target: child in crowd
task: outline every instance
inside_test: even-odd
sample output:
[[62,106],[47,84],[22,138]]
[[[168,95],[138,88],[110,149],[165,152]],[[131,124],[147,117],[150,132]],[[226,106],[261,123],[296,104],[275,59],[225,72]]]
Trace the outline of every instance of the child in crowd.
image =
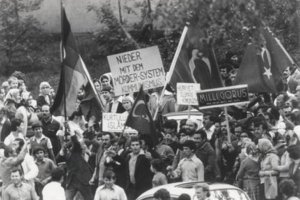
[[154,174],[152,181],[152,186],[155,187],[162,185],[164,185],[168,183],[167,178],[162,172],[163,170],[163,165],[164,167],[162,160],[158,159],[153,159],[151,162],[151,170]]
[[46,150],[42,147],[36,147],[33,152],[35,158],[35,162],[38,167],[39,171],[39,172],[36,178],[35,179],[35,185],[37,193],[41,198],[42,196],[42,190],[45,185],[50,181],[52,172],[56,167],[56,166],[52,160],[48,158],[45,157],[45,154]]

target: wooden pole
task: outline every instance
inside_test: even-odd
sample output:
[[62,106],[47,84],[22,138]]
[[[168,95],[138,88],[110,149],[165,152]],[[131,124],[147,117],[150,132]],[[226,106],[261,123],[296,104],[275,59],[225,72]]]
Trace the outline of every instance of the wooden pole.
[[182,47],[186,36],[187,30],[188,32],[188,28],[186,25],[183,30],[182,35],[179,42],[174,56],[171,64],[169,72],[166,78],[166,82],[162,90],[161,94],[159,98],[158,105],[155,111],[155,113],[153,117],[153,120],[156,120],[159,108],[161,104],[162,98],[165,91],[166,87],[170,80],[172,75],[175,68],[176,63],[180,53]]

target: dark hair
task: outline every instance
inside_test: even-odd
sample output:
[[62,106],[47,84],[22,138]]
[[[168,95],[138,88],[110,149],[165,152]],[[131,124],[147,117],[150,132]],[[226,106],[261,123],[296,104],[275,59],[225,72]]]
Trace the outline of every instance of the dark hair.
[[176,120],[172,119],[170,120],[166,120],[163,126],[164,128],[168,128],[177,130],[178,125]]
[[54,169],[53,170],[51,173],[51,177],[52,181],[60,181],[62,177],[63,177],[65,173],[63,168],[59,167],[58,167]]
[[141,139],[138,138],[140,137],[132,137],[130,141],[130,145],[132,142],[139,142],[140,145],[141,143]]
[[139,141],[143,140],[145,143],[149,148],[149,149],[153,149],[151,148],[155,145],[153,145],[153,141],[150,135],[146,134],[141,134],[139,137]]
[[19,127],[20,126],[22,121],[20,119],[14,118],[11,120],[11,131],[17,131],[17,127]]
[[265,122],[260,120],[261,121],[258,121],[254,122],[254,127],[258,127],[262,125],[262,129],[264,130],[268,130],[268,126],[266,122],[265,124]]
[[120,146],[124,146],[126,144],[127,140],[125,137],[120,137],[118,141],[118,145]]
[[163,188],[164,189],[160,189],[155,192],[153,196],[154,198],[164,200],[170,200],[171,198],[170,199],[170,195],[169,191]]
[[284,179],[286,180],[282,180],[279,184],[279,186],[280,192],[288,197],[290,197],[294,195],[295,193],[295,182],[293,180],[289,179]]
[[106,135],[109,135],[110,139],[111,140],[115,139],[114,138],[113,134],[109,132],[103,132],[102,135],[102,137]]
[[164,167],[163,161],[160,159],[153,159],[151,162],[152,167],[156,170],[156,171],[161,172],[163,171]]
[[25,143],[25,141],[24,140],[20,138],[17,138],[13,141],[17,141],[19,145],[19,146],[16,150],[17,153],[19,153],[24,145]]
[[111,170],[106,170],[103,174],[103,178],[112,179],[116,179],[116,177],[115,172],[114,172]]
[[186,140],[182,145],[182,147],[187,147],[191,149],[191,150],[195,150],[196,148],[195,142],[192,140]]
[[46,151],[42,146],[38,145],[38,146],[34,148],[33,153],[34,156],[36,154],[40,151],[44,151],[42,152],[46,153]]
[[207,140],[207,133],[202,129],[199,130],[194,133],[196,134],[200,134],[202,140]]
[[188,194],[184,193],[180,195],[177,200],[191,200],[191,198]]
[[20,176],[22,176],[24,174],[23,171],[20,167],[13,167],[11,171],[11,173],[19,172]]

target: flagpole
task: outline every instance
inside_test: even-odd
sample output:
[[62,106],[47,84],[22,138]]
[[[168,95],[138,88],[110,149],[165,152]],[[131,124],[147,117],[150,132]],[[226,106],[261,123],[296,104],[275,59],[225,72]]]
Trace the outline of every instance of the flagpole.
[[[65,58],[63,44],[64,40],[63,42],[64,36],[64,31],[63,33],[64,29],[63,14],[64,9],[63,5],[62,0],[60,0],[61,10],[61,39],[62,37],[61,42],[61,57],[62,71],[62,75],[63,73],[62,77],[65,77],[65,68],[63,64],[64,56]],[[67,122],[67,115],[66,100],[66,96],[65,81],[63,84],[63,94],[64,108],[65,122]]]
[[155,113],[153,117],[154,122],[155,121],[158,113],[159,107],[160,107],[163,95],[166,89],[166,87],[170,80],[172,75],[175,68],[176,63],[178,58],[184,42],[188,28],[189,27],[185,26],[182,32],[182,35],[179,42],[174,56],[168,73],[166,78],[166,82],[162,90],[161,94],[159,98],[158,105],[155,111]]
[[103,112],[104,110],[104,105],[100,98],[99,97],[94,85],[94,84],[86,67],[85,64],[82,59],[80,55],[80,60],[82,64],[83,68],[84,71],[87,77],[88,81],[89,82],[90,82],[91,87],[94,93],[98,103],[100,106]]
[[[225,120],[227,132],[227,139],[230,144],[231,142],[231,134],[229,124],[228,114],[228,110],[226,106],[224,108]],[[213,58],[214,61],[217,66],[218,66],[218,65],[215,53],[213,48],[210,46]],[[219,79],[220,79],[223,86],[224,87],[225,85],[223,81],[222,80],[222,76],[221,78],[220,73],[218,73],[219,75]],[[206,35],[208,35],[207,31],[206,33],[205,31]]]

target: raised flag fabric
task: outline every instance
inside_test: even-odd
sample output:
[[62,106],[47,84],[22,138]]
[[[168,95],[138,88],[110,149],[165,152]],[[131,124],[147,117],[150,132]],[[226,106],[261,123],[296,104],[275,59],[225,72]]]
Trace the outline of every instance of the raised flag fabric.
[[66,15],[64,8],[62,8],[62,59],[61,74],[60,81],[56,97],[55,98],[53,106],[51,108],[51,113],[55,115],[69,116],[76,110],[78,101],[77,99],[77,95],[81,87],[85,87],[89,82],[91,87],[98,104],[98,109],[102,109],[103,105],[101,101],[98,97],[95,89],[85,65],[79,53],[79,51],[76,45],[75,39],[71,30],[71,27]]
[[237,75],[235,82],[235,84],[248,84],[248,88],[249,92],[257,93],[262,92],[274,93],[277,91],[276,88],[275,82],[273,78],[272,73],[269,66],[268,65],[264,66],[264,62],[262,58],[263,56],[266,60],[269,55],[266,51],[262,52],[258,47],[251,43],[247,47],[240,66]]
[[149,134],[151,137],[154,143],[158,143],[157,142],[156,132],[153,120],[146,103],[146,95],[143,90],[143,86],[142,85],[135,101],[126,121],[125,126],[131,127],[139,132],[139,134]]
[[183,44],[177,47],[177,51],[180,51],[177,58],[174,55],[174,59],[176,59],[175,66],[170,68],[169,74],[170,77],[169,82],[173,88],[176,88],[176,84],[179,82],[190,83],[200,83],[200,89],[207,89],[221,87],[223,86],[220,76],[218,66],[213,49],[211,40],[204,37],[205,34],[201,31],[199,27],[190,25],[186,33],[187,34],[182,34]]
[[281,78],[284,70],[293,64],[292,60],[278,39],[274,37],[272,33],[268,28],[265,28],[260,31],[261,40],[262,40],[260,44],[249,44],[246,50],[241,64],[236,77],[235,84],[248,84],[249,92],[257,93],[262,92],[272,93],[276,93],[280,91],[282,84],[282,80]]

